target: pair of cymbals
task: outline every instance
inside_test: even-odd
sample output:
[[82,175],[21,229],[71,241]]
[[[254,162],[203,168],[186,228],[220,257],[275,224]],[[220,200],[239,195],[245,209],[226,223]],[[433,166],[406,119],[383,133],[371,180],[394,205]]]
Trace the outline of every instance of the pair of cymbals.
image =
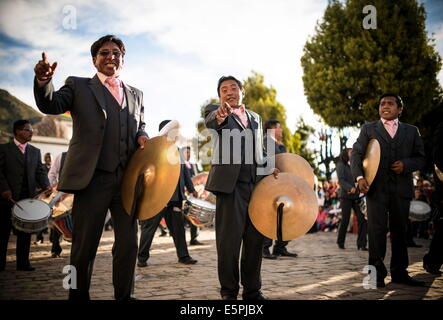
[[[254,189],[249,206],[249,215],[252,222],[256,229],[265,236],[272,239],[277,240],[280,232],[281,240],[286,241],[292,240],[305,234],[312,226],[315,222],[318,212],[318,204],[317,197],[314,191],[315,177],[312,169],[307,161],[298,155],[288,153],[276,154],[276,166],[281,172],[277,178],[271,175],[261,180]],[[278,208],[282,204],[282,211],[280,229],[278,229],[279,224],[278,219]]]
[[180,173],[180,160],[179,153],[174,141],[164,136],[157,136],[145,142],[144,149],[137,149],[131,158],[125,172],[122,182],[121,193],[123,206],[126,212],[130,215],[135,215],[136,219],[143,220],[151,218],[160,212],[167,204],[171,198],[176,188]]

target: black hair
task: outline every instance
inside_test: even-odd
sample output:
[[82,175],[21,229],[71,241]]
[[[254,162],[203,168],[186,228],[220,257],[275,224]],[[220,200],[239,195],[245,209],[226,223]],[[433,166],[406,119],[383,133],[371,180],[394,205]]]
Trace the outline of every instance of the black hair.
[[30,124],[31,123],[27,120],[23,120],[17,120],[13,125],[13,133],[15,137],[17,135],[16,131],[19,130],[23,129],[26,124]]
[[280,124],[280,121],[276,120],[274,120],[270,119],[272,120],[267,120],[265,123],[265,131],[269,130],[267,129],[272,129],[276,128],[277,124]]
[[242,83],[237,79],[234,77],[230,75],[231,76],[223,76],[218,80],[217,91],[218,96],[220,97],[220,87],[221,85],[224,81],[233,80],[237,83],[240,89],[243,89]]
[[382,99],[386,97],[394,97],[396,101],[397,105],[399,108],[403,108],[403,102],[400,96],[396,94],[392,93],[384,93],[379,99],[377,105],[377,107],[379,107]]
[[163,120],[159,125],[159,131],[161,131],[165,125],[169,123],[171,120]]
[[100,48],[107,42],[114,42],[119,48],[122,53],[122,56],[126,55],[125,54],[125,48],[124,44],[122,40],[113,35],[107,35],[102,37],[93,43],[90,50],[91,54],[93,58],[96,57],[97,54]]

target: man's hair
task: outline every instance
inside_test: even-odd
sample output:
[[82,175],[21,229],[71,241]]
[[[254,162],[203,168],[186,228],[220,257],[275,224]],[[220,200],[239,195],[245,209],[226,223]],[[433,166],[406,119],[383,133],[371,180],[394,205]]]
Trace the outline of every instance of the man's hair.
[[384,93],[379,99],[377,104],[377,108],[379,107],[382,99],[386,97],[394,97],[396,101],[397,105],[399,108],[403,108],[403,102],[400,96],[394,93]]
[[31,123],[27,120],[23,120],[17,120],[13,125],[13,133],[15,137],[17,135],[16,131],[19,130],[23,129],[26,124],[30,124]]
[[233,80],[237,83],[240,89],[243,89],[242,83],[237,79],[234,77],[230,75],[231,76],[223,76],[218,80],[217,93],[220,98],[220,87],[221,85],[224,81]]
[[102,37],[93,43],[91,47],[91,53],[92,57],[96,57],[97,54],[100,48],[107,42],[114,42],[119,48],[122,53],[122,56],[126,55],[125,54],[125,48],[124,43],[120,39],[113,35],[107,35]]
[[273,129],[278,125],[276,124],[280,124],[281,123],[277,120],[270,119],[272,120],[267,120],[265,123],[265,131],[267,131],[269,129]]
[[159,125],[159,131],[161,131],[165,125],[169,123],[171,120],[163,120]]

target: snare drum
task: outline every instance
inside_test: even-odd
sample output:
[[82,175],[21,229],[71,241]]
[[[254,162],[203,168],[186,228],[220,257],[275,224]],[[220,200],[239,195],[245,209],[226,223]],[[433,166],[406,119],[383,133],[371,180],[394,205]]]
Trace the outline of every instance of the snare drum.
[[184,209],[184,213],[190,222],[197,227],[201,227],[210,225],[214,223],[215,214],[216,208],[215,204],[213,204],[207,201],[202,200],[195,198],[190,198],[185,202]]
[[429,219],[431,214],[431,207],[426,202],[417,200],[413,200],[410,204],[410,208],[409,217],[412,221],[425,221]]
[[43,230],[48,227],[49,219],[51,213],[51,209],[48,204],[41,200],[35,199],[22,199],[16,203],[13,207],[11,216],[12,224],[16,229],[28,233],[36,233]]

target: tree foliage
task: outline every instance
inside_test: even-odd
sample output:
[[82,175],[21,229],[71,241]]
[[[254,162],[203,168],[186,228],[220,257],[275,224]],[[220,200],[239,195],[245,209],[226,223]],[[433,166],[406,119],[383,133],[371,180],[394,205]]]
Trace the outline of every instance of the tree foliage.
[[420,128],[424,127],[424,119],[437,108],[435,101],[439,91],[439,85],[436,77],[441,67],[441,60],[435,49],[433,40],[426,35],[425,24],[426,16],[424,6],[415,0],[401,0],[395,1],[375,0],[370,2],[376,9],[377,29],[364,29],[362,23],[366,15],[361,11],[369,3],[364,0],[349,0],[342,2],[331,0],[326,9],[322,22],[317,25],[315,35],[306,42],[301,62],[304,72],[303,79],[306,96],[309,104],[315,113],[319,114],[328,126],[340,128],[351,126],[358,126],[368,121],[372,121],[378,118],[376,105],[379,96],[386,91],[400,94],[405,104],[402,121],[416,125]]

